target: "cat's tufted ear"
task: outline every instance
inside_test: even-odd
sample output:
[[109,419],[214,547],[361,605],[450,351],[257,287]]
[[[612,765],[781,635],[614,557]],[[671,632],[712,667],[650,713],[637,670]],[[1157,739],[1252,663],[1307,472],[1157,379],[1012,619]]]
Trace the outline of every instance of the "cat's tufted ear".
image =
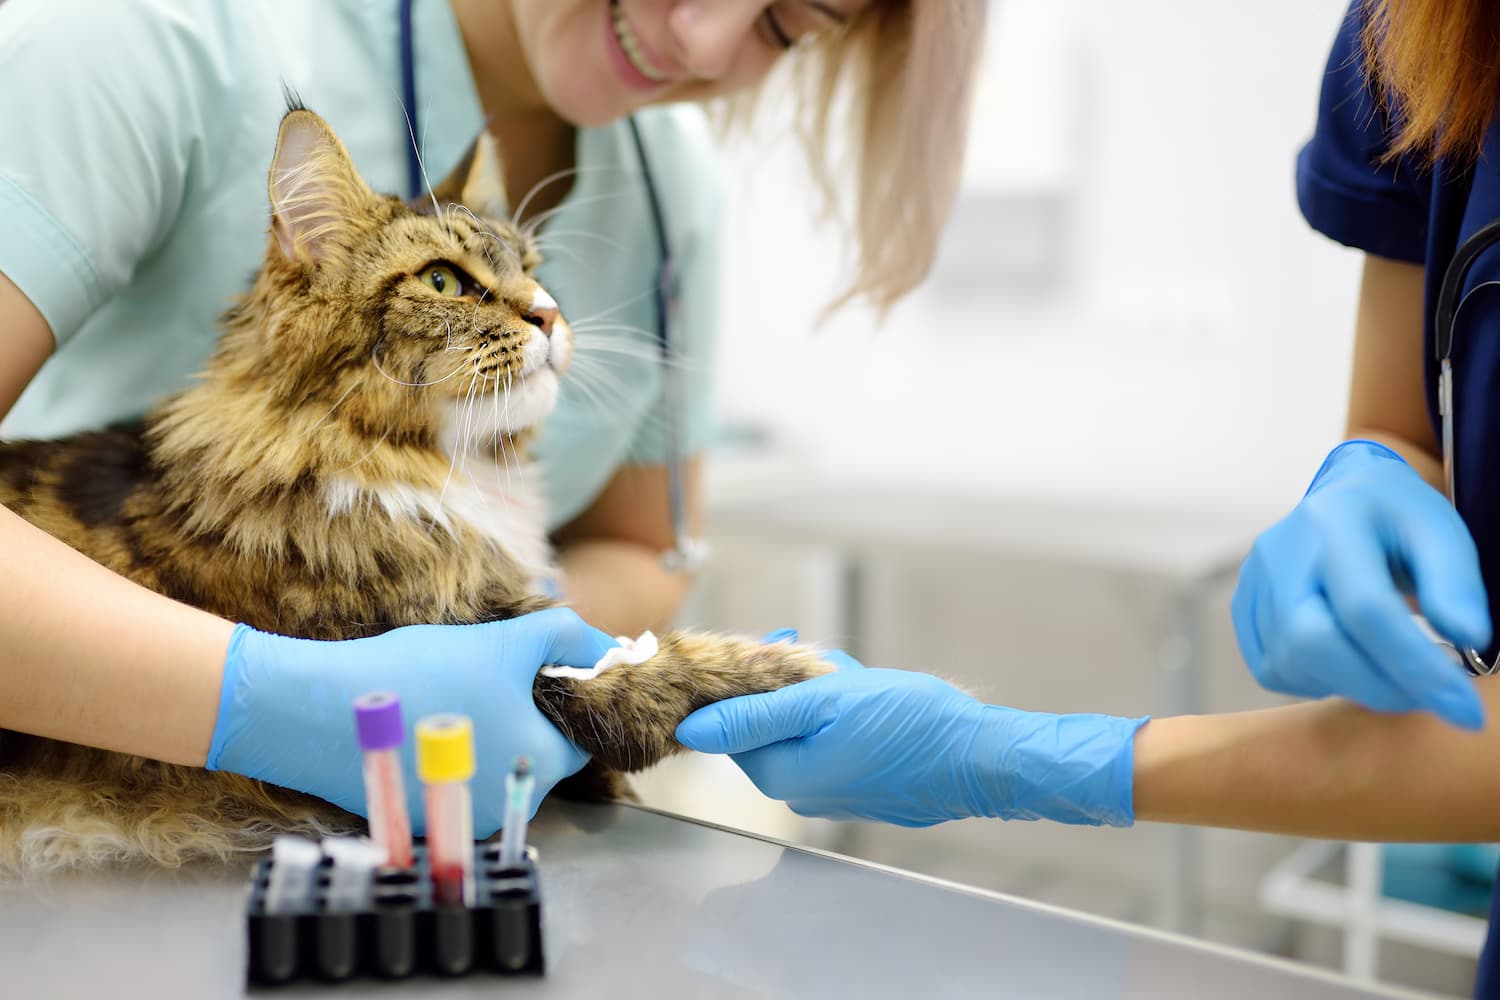
[[427,194],[422,195],[410,204],[413,209],[426,213],[432,212],[434,201],[441,210],[453,203],[463,205],[482,215],[501,216],[508,214],[507,201],[497,143],[486,128],[477,137],[447,176]]
[[358,216],[373,194],[356,171],[344,146],[322,118],[304,108],[294,108],[282,119],[269,184],[273,231],[283,254],[290,261],[322,261],[342,227]]

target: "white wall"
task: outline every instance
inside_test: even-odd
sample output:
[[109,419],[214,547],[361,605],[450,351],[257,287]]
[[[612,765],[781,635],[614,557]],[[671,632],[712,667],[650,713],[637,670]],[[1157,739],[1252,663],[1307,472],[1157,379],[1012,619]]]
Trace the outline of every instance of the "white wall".
[[[991,71],[1010,90],[982,105],[972,132],[974,169],[935,277],[876,333],[864,312],[848,311],[813,337],[808,324],[836,281],[842,244],[831,228],[810,223],[800,163],[769,128],[730,150],[740,191],[728,218],[733,253],[720,399],[726,420],[765,427],[813,451],[830,472],[864,478],[917,476],[931,484],[1277,509],[1294,501],[1342,427],[1357,257],[1306,228],[1294,204],[1293,159],[1313,122],[1323,61],[1346,0],[1274,0],[1252,5],[1166,0],[1016,0],[996,8],[993,56],[1024,59],[1025,76]],[[1064,207],[1058,280],[1039,289],[1007,286],[994,191],[1026,194],[1028,183]],[[1007,147],[1023,149],[1006,176]],[[988,265],[996,280],[976,288]],[[1009,20],[1023,38],[1004,36]]]

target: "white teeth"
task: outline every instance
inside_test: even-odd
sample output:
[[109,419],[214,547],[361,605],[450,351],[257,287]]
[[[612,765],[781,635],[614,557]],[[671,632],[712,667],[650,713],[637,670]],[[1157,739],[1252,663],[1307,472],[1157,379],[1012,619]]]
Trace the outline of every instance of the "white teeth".
[[616,37],[632,66],[644,76],[654,82],[661,83],[669,82],[670,78],[660,73],[647,62],[628,22],[618,2],[612,4],[612,19]]

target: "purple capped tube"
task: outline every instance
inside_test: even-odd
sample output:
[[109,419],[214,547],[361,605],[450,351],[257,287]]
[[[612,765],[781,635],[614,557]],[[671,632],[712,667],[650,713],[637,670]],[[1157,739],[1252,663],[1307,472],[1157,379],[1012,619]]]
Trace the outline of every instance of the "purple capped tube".
[[404,735],[399,698],[394,693],[379,691],[363,694],[355,699],[354,706],[359,745],[363,753],[363,768],[370,832],[374,845],[386,853],[387,864],[408,869],[413,865],[412,835],[398,750]]

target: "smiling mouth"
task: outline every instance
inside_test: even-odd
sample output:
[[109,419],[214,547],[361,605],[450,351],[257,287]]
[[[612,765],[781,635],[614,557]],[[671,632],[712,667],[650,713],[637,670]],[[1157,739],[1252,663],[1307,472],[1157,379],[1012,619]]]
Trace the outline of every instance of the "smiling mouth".
[[611,0],[611,8],[612,22],[615,36],[632,67],[648,79],[656,83],[670,83],[670,77],[661,73],[648,62],[638,41],[626,18],[619,0]]

